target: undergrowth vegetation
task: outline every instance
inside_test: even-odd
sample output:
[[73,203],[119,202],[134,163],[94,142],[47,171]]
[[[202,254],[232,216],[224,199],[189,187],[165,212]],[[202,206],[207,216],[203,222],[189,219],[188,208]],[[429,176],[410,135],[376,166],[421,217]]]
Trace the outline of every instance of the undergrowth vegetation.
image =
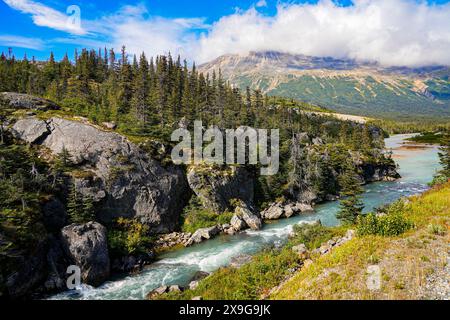
[[205,228],[229,223],[234,213],[229,212],[225,212],[220,214],[217,214],[206,209],[202,206],[197,196],[193,196],[188,204],[185,208],[183,212],[182,221],[182,231],[192,233],[201,228]]

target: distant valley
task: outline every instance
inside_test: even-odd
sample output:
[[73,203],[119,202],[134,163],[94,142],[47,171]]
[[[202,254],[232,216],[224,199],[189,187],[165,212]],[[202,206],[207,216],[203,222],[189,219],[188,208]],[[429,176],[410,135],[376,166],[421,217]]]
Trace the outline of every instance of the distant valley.
[[223,77],[234,85],[243,89],[248,86],[254,89],[260,89],[263,93],[297,99],[328,108],[343,113],[374,117],[403,119],[432,118],[450,118],[450,67],[436,66],[418,68],[396,67],[384,67],[374,63],[363,63],[350,60],[304,56],[270,51],[263,52],[251,52],[246,55],[231,54],[222,56],[199,67],[202,72],[209,73],[221,71]]

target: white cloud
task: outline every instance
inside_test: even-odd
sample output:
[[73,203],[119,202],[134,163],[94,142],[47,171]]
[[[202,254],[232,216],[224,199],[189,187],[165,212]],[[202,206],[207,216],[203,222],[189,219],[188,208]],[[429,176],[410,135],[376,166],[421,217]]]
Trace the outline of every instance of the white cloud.
[[102,27],[93,27],[98,31],[103,28],[102,32],[108,34],[111,46],[118,49],[123,45],[127,46],[127,51],[131,53],[138,54],[144,51],[148,57],[169,52],[176,54],[180,54],[191,59],[193,55],[192,49],[197,40],[193,30],[205,28],[204,19],[198,18],[183,19],[185,18],[170,19],[148,16],[148,10],[143,6],[128,6],[123,8],[117,13],[113,15],[103,17],[91,24],[95,26],[104,26]]
[[57,30],[68,32],[72,34],[82,35],[87,32],[82,28],[80,24],[75,24],[70,22],[69,16],[63,13],[41,3],[29,0],[2,0],[10,7],[23,13],[31,15],[34,23],[39,26],[48,27]]
[[265,7],[267,6],[267,2],[264,0],[259,0],[256,4],[255,6],[258,7]]
[[[227,53],[246,53],[250,51],[267,50],[275,50],[289,53],[377,61],[385,65],[403,65],[412,66],[436,64],[450,65],[450,4],[436,5],[428,5],[417,0],[354,0],[354,6],[343,7],[330,0],[322,0],[315,4],[287,4],[279,3],[275,16],[268,16],[261,13],[258,8],[264,5],[265,0],[259,1],[248,10],[238,10],[234,14],[223,17],[210,26],[204,24],[205,19],[201,18],[172,19],[153,16],[145,5],[125,6],[116,13],[102,16],[95,20],[82,20],[83,29],[73,31],[64,24],[68,16],[60,12],[37,2],[25,0],[4,0],[10,7],[32,15],[35,24],[61,30],[79,36],[66,39],[66,42],[78,41],[79,44],[101,44],[118,50],[122,45],[126,45],[130,53],[138,54],[143,51],[149,56],[170,52],[198,62],[205,62]],[[57,41],[64,42],[64,38]]]
[[407,65],[450,64],[450,4],[429,6],[412,0],[355,0],[353,6],[341,7],[329,0],[324,0],[316,4],[298,5],[300,4],[279,5],[276,15],[272,17],[264,16],[254,8],[224,17],[214,24],[211,30],[201,37],[197,56],[202,61],[207,61],[225,53],[244,53],[254,50],[276,50],[291,53],[318,56],[331,56],[341,58],[352,58],[362,60],[374,60],[386,65]]
[[44,43],[41,39],[24,37],[20,36],[10,35],[0,35],[0,42],[3,46],[24,48],[38,50],[42,50],[44,47]]

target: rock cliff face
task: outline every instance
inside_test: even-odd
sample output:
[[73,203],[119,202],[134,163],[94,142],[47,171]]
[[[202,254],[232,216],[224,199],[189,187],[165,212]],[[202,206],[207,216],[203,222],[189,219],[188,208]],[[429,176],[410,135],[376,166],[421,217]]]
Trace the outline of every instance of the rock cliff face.
[[87,173],[80,178],[75,178],[75,184],[78,191],[93,198],[96,204],[98,220],[107,223],[118,217],[135,217],[149,225],[152,233],[165,233],[173,231],[178,227],[180,214],[190,193],[183,173],[180,168],[172,167],[164,168],[160,163],[149,156],[137,146],[118,134],[101,130],[88,124],[57,118],[52,118],[48,120],[41,120],[34,117],[29,117],[17,121],[12,128],[12,132],[15,137],[33,144],[38,144],[50,149],[55,156],[65,148],[70,153],[72,161]]
[[[358,151],[340,150],[339,152],[333,151],[333,146],[326,145],[322,139],[312,137],[307,133],[296,134],[292,139],[291,144],[291,156],[290,163],[292,168],[289,174],[289,196],[292,201],[308,204],[312,204],[328,200],[333,200],[337,199],[340,189],[338,181],[342,164],[349,159],[361,184],[364,184],[377,181],[400,179],[395,162],[385,157],[382,153],[381,149],[383,136],[381,130],[375,127],[370,128],[373,141],[377,145],[369,152],[370,158]],[[341,157],[337,160],[333,158],[333,152]]]
[[252,175],[243,167],[231,167],[221,170],[199,167],[191,167],[187,175],[188,182],[190,187],[201,200],[204,207],[216,213],[221,213],[230,208],[230,200],[235,199],[239,199],[248,204],[252,204],[254,199],[254,184]]

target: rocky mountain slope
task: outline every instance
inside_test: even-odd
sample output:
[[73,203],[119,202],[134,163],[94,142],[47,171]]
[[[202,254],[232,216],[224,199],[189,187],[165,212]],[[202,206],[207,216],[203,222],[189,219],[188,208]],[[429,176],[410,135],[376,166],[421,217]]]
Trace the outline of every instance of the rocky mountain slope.
[[224,55],[199,67],[200,71],[211,74],[220,70],[224,78],[228,80],[233,84],[243,89],[248,86],[254,89],[260,89],[266,94],[289,97],[319,105],[341,112],[378,117],[394,117],[409,118],[413,116],[434,117],[450,117],[450,95],[449,68],[440,66],[419,68],[393,67],[384,67],[374,63],[363,63],[350,60],[304,56],[270,51],[268,52],[251,52],[246,55]]

